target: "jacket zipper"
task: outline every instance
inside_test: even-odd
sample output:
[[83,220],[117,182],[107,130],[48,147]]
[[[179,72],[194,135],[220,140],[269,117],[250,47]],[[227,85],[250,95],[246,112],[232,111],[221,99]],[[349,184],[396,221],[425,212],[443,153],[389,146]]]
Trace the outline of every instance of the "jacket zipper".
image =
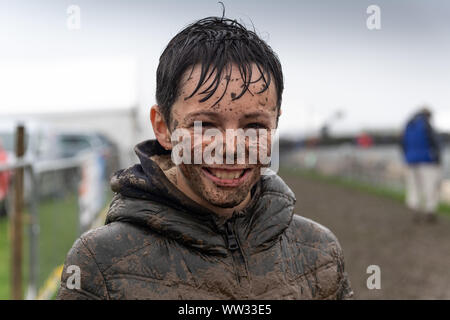
[[239,240],[235,231],[234,230],[233,225],[232,218],[226,222],[227,246],[229,251],[230,250],[232,255],[233,261],[235,264],[236,276],[238,283],[241,283],[241,279],[242,275],[241,269],[243,269],[244,275],[248,278],[247,264],[241,248],[240,247]]
[[227,221],[226,224],[227,242],[228,249],[231,251],[235,251],[235,250],[239,249],[239,247],[237,241],[236,236],[233,229],[231,221]]

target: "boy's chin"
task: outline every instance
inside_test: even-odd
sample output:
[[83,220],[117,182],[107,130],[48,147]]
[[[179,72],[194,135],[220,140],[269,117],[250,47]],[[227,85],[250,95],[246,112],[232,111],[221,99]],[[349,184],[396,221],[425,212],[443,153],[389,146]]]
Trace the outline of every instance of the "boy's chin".
[[205,189],[209,191],[202,190],[201,196],[209,203],[214,206],[222,208],[232,208],[237,206],[245,200],[249,190],[245,190],[234,188],[227,190],[223,190],[223,188],[217,186],[213,186]]
[[[182,172],[191,188],[194,192],[204,200],[215,207],[224,208],[232,208],[237,206],[245,200],[251,188],[250,183],[252,179],[251,179],[244,185],[236,187],[226,187],[217,185],[205,176],[200,167],[186,167],[182,167]],[[250,178],[254,178],[251,175]]]
[[238,206],[243,200],[226,201],[222,201],[213,199],[206,199],[211,205],[222,208],[232,208]]

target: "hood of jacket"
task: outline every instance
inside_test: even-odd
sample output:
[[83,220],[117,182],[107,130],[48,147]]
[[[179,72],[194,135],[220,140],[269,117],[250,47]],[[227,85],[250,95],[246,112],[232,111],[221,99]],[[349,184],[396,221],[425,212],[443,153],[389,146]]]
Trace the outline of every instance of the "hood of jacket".
[[227,255],[226,222],[232,223],[235,231],[248,249],[254,252],[263,250],[274,243],[290,224],[292,220],[295,197],[293,193],[278,175],[262,176],[252,189],[252,199],[244,210],[234,212],[230,220],[225,220],[208,209],[200,205],[181,192],[167,177],[164,171],[173,169],[174,165],[170,158],[170,151],[165,150],[156,140],[148,140],[136,145],[135,151],[141,163],[115,173],[111,180],[111,188],[116,193],[109,209],[105,224],[120,221],[142,226],[181,243],[185,245],[210,254]]

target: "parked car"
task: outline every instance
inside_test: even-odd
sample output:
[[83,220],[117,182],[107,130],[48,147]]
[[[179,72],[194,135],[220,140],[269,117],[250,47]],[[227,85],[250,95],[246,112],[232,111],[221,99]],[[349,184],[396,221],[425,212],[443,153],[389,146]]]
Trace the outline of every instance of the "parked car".
[[[59,170],[40,172],[41,167],[48,165],[48,161],[72,158],[84,153],[91,153],[96,155],[101,174],[101,178],[106,186],[112,173],[120,168],[118,147],[106,136],[98,132],[75,130],[60,130],[51,125],[36,121],[21,121],[13,119],[6,120],[2,119],[0,123],[0,138],[2,142],[5,156],[0,156],[0,162],[15,163],[15,137],[18,124],[23,124],[25,128],[25,150],[24,159],[32,163],[39,173],[36,177],[39,192],[38,197],[56,197],[63,196],[69,192],[77,192],[82,172],[78,167]],[[7,202],[11,203],[13,188],[10,187],[12,182],[12,172],[3,171],[4,176],[8,175],[8,180],[0,178],[0,207],[7,208]],[[31,174],[29,170],[25,170],[24,181],[25,202],[29,202],[32,192]]]
[[112,140],[102,133],[85,131],[82,132],[78,131],[62,131],[58,133],[58,140],[60,152],[62,157],[71,157],[75,156],[81,152],[88,150],[99,153],[100,154],[105,165],[105,178],[109,179],[114,172],[120,168],[119,155],[119,151],[117,145]]

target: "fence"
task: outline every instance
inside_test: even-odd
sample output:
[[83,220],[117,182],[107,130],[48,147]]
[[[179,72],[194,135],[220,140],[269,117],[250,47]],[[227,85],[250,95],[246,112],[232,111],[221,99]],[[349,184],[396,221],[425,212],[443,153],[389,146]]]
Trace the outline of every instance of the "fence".
[[[369,148],[362,148],[352,145],[342,145],[337,146],[310,148],[305,148],[283,155],[283,164],[309,170],[314,170],[325,175],[337,176],[349,179],[395,190],[404,190],[404,183],[405,167],[401,151],[398,146],[394,145],[389,146],[377,146]],[[450,203],[450,148],[443,148],[442,164],[444,180],[442,184],[441,197],[444,202]]]
[[0,218],[0,299],[10,298],[17,299],[35,299],[48,278],[62,264],[69,249],[82,232],[86,231],[104,207],[106,200],[106,183],[104,166],[99,155],[93,152],[87,152],[72,158],[56,159],[36,162],[23,157],[23,128],[17,131],[17,159],[12,163],[0,164],[0,174],[11,176],[7,194],[1,200],[7,212],[6,216]]

